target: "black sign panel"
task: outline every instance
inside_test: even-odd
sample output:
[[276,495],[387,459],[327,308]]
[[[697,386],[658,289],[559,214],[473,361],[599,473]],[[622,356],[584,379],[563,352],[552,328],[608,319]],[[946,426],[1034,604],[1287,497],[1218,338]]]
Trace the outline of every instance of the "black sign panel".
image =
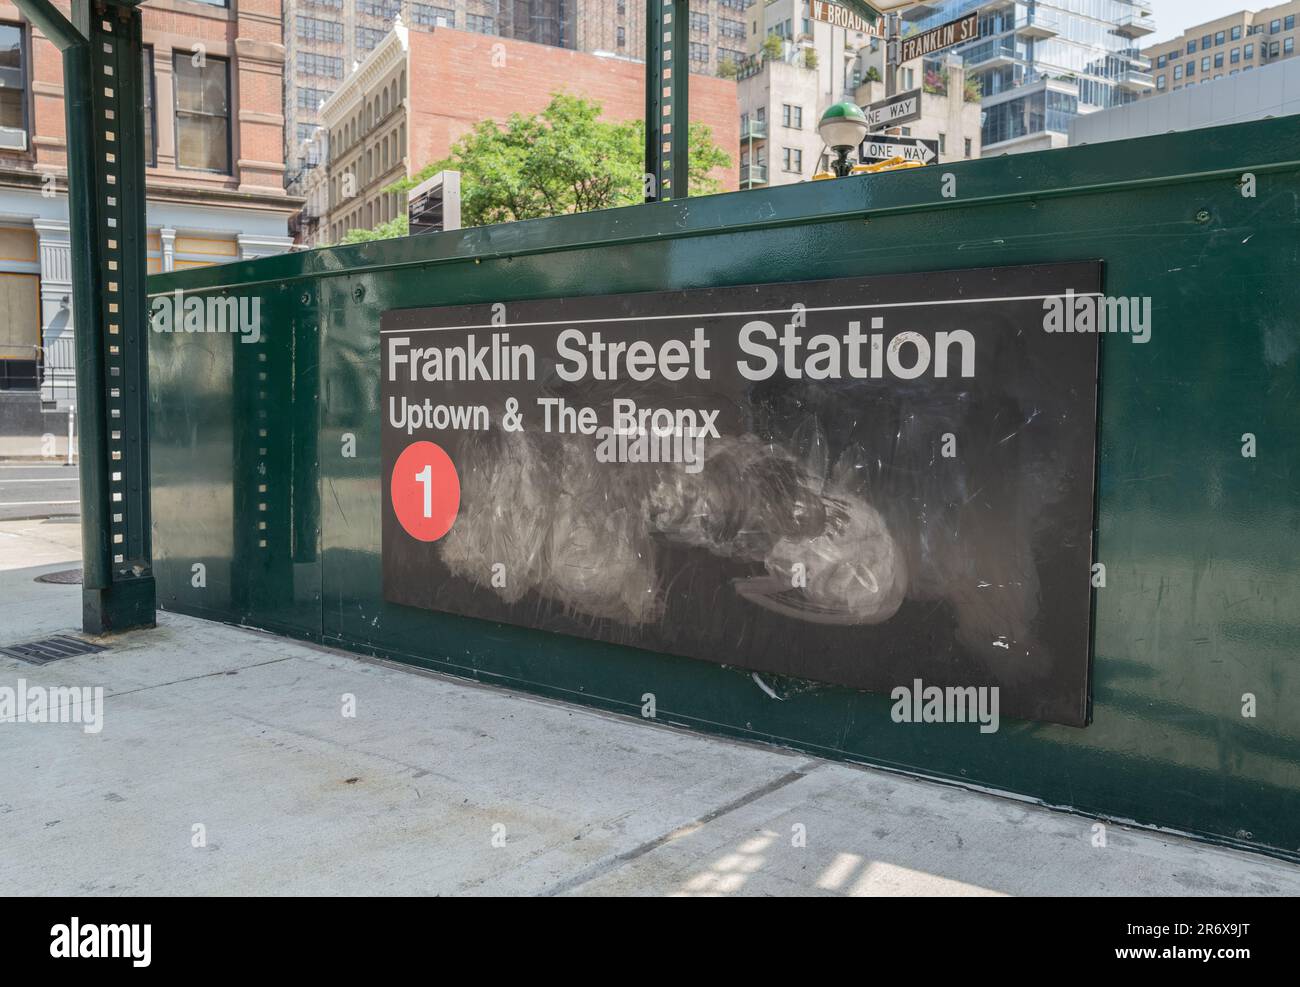
[[975,12],[922,33],[903,38],[901,42],[902,50],[900,62],[907,62],[917,58],[924,57],[946,48],[975,40],[979,37],[979,14]]
[[1052,332],[1044,312],[1100,292],[1101,264],[1081,263],[388,311],[382,318],[383,589],[387,601],[625,644],[752,669],[885,693],[904,687],[998,690],[1001,715],[1083,725],[1087,707],[1098,340],[1096,334]]
[[927,165],[935,163],[939,160],[939,146],[937,140],[909,137],[869,137],[858,147],[859,162],[877,162],[897,157]]

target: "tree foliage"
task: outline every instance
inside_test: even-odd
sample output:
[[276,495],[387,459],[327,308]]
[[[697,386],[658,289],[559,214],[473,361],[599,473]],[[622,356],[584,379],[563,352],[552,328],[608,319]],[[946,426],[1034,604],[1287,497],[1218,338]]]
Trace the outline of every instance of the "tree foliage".
[[408,234],[408,216],[400,215],[393,219],[378,225],[371,229],[351,229],[340,239],[339,244],[351,244],[404,236]]
[[[614,123],[600,120],[601,104],[573,95],[555,94],[543,112],[533,115],[512,114],[503,124],[486,119],[455,143],[448,157],[430,164],[413,177],[394,183],[388,191],[406,191],[441,170],[455,170],[461,173],[461,218],[467,227],[608,208],[644,201],[644,121]],[[709,172],[730,165],[729,156],[714,143],[709,127],[695,122],[689,129],[691,194],[706,194],[721,190],[721,185]]]

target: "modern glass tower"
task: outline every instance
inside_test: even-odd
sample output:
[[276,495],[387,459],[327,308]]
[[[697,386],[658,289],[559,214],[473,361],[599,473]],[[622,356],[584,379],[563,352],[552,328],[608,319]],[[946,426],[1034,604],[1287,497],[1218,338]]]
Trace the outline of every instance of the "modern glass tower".
[[903,32],[923,31],[978,10],[980,18],[979,39],[952,50],[964,58],[968,75],[980,81],[982,92],[982,134],[984,155],[1062,147],[1068,143],[1069,122],[1074,116],[1129,103],[1153,87],[1149,60],[1142,56],[1137,41],[1156,30],[1147,0],[1062,0],[1015,2],[1004,0],[935,0],[907,10]]

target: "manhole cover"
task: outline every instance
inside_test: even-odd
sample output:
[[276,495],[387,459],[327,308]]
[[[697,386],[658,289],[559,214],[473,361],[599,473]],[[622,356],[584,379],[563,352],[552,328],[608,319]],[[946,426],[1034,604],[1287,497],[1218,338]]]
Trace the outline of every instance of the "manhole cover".
[[38,582],[56,584],[82,584],[83,572],[81,568],[65,570],[42,574],[34,579]]
[[81,655],[104,652],[107,648],[79,639],[64,635],[58,635],[32,642],[0,648],[0,653],[36,665],[44,665],[60,659]]

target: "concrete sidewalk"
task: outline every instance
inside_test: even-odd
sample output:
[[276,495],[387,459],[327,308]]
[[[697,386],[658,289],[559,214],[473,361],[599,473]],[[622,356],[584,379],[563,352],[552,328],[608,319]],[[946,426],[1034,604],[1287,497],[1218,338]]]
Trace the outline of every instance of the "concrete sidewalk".
[[[110,651],[33,666],[0,655],[0,686],[103,686],[103,731],[89,734],[78,724],[0,723],[0,888],[7,894],[623,894],[680,895],[1300,894],[1300,867],[1111,825],[1104,848],[1093,847],[1094,821],[904,777],[716,739],[377,663],[251,631],[162,613],[158,629],[109,639]],[[0,522],[0,647],[79,629],[79,586],[34,583],[35,576],[77,564],[79,531],[75,522]],[[355,696],[356,717],[342,715],[346,696]]]

